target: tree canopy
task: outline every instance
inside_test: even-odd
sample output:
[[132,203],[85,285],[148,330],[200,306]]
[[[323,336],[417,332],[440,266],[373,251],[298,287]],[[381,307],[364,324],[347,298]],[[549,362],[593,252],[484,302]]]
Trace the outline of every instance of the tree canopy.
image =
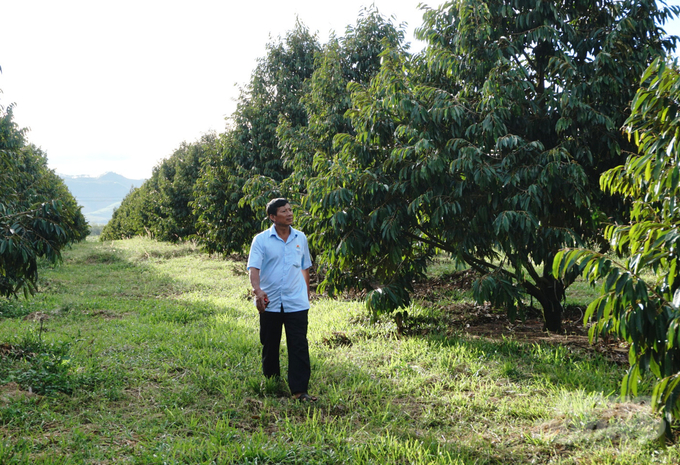
[[301,96],[300,101],[307,115],[307,125],[296,124],[286,115],[280,115],[277,132],[282,161],[289,175],[279,182],[275,178],[264,176],[253,176],[244,185],[245,201],[254,209],[263,207],[270,198],[283,196],[292,200],[296,205],[300,205],[308,190],[307,181],[326,171],[325,162],[332,159],[338,148],[333,146],[333,140],[336,135],[346,133],[355,134],[350,120],[345,113],[352,107],[348,83],[368,83],[380,70],[382,52],[387,48],[399,45],[405,34],[375,9],[363,9],[355,25],[348,26],[343,36],[333,38],[318,51],[315,57],[315,70],[306,84],[307,92]]
[[35,292],[38,278],[38,261],[41,257],[55,264],[61,259],[61,250],[67,245],[84,239],[89,234],[89,228],[79,206],[61,179],[48,167],[45,153],[35,146],[27,143],[25,139],[26,130],[20,129],[13,119],[13,105],[6,108],[0,107],[0,297],[14,296],[23,291],[25,295]]
[[382,53],[382,69],[369,85],[351,84],[353,108],[348,112],[355,133],[335,136],[339,152],[309,184],[309,193],[304,202],[314,231],[310,238],[322,251],[319,261],[328,271],[324,285],[333,292],[357,285],[369,290],[368,304],[377,311],[391,310],[408,305],[411,282],[423,275],[431,258],[442,251],[477,270],[481,275],[473,287],[478,300],[509,308],[512,315],[530,295],[542,305],[547,329],[560,329],[563,293],[574,276],[552,277],[552,260],[560,248],[596,240],[601,217],[619,215],[620,203],[602,195],[596,184],[601,172],[622,162],[632,145],[619,133],[641,74],[653,59],[673,49],[676,40],[666,37],[660,25],[678,10],[660,7],[652,0],[561,2],[510,0],[456,0],[426,11],[418,35],[428,43],[424,51],[412,57],[399,46]]
[[332,141],[336,134],[353,131],[350,121],[345,115],[351,104],[347,83],[352,82],[368,82],[381,69],[380,53],[403,40],[403,33],[374,9],[362,10],[356,24],[347,28],[344,36],[332,38],[324,47],[300,22],[284,37],[268,44],[266,56],[260,59],[246,87],[242,89],[237,108],[224,133],[195,144],[184,144],[170,158],[159,163],[150,179],[139,189],[132,189],[100,236],[104,240],[146,234],[161,240],[197,239],[208,252],[229,253],[244,251],[255,233],[262,227],[265,205],[273,196],[288,196],[298,206],[307,191],[306,182],[315,174],[314,157],[329,159],[335,150]]
[[611,223],[605,230],[605,236],[620,259],[587,249],[565,250],[559,253],[554,264],[554,273],[559,276],[576,269],[601,289],[601,296],[588,306],[584,319],[585,324],[593,320],[590,330],[591,339],[612,333],[630,343],[629,355],[630,369],[622,384],[622,395],[636,395],[639,378],[649,372],[657,379],[651,404],[664,412],[667,424],[680,417],[680,282],[677,278],[680,217],[680,71],[676,62],[669,63],[657,58],[642,77],[642,86],[632,103],[632,113],[626,122],[625,129],[639,147],[638,153],[630,153],[624,164],[611,169],[602,175],[600,182],[602,190],[626,196],[632,203],[629,223]]
[[150,178],[139,189],[132,189],[114,212],[112,218],[103,229],[100,236],[100,240],[110,240],[141,235],[149,235],[159,240],[175,242],[192,239],[196,233],[197,216],[190,206],[194,199],[193,193],[196,181],[199,177],[202,163],[207,156],[215,151],[216,137],[215,133],[209,133],[192,143],[183,142],[177,150],[167,159],[162,160],[154,169]]
[[319,49],[318,38],[299,22],[285,37],[268,45],[266,57],[260,59],[248,85],[241,92],[236,111],[231,117],[231,127],[218,138],[215,151],[204,161],[200,175],[195,185],[194,200],[191,204],[198,218],[197,227],[197,236],[207,251],[221,253],[242,252],[261,226],[264,215],[263,211],[244,201],[243,187],[252,178],[263,176],[278,182],[287,177],[289,171],[284,165],[276,134],[279,118],[285,117],[292,127],[307,125],[307,115],[300,101],[302,96],[307,92],[306,82],[314,70],[314,56]]
[[599,174],[622,163],[635,146],[620,133],[644,70],[657,57],[664,57],[675,48],[675,37],[668,37],[661,26],[680,10],[652,0],[593,1],[453,0],[435,9],[424,9],[424,21],[416,34],[428,44],[421,53],[410,54],[402,30],[369,8],[345,34],[323,45],[299,22],[286,36],[270,44],[242,93],[226,131],[205,147],[180,188],[173,185],[177,164],[162,164],[147,185],[130,194],[116,214],[131,226],[117,236],[147,233],[169,240],[194,236],[212,253],[243,252],[262,225],[264,204],[272,197],[288,196],[299,210],[301,227],[307,231],[324,280],[321,286],[332,294],[350,288],[367,289],[369,307],[378,312],[409,306],[412,283],[423,276],[434,255],[444,253],[479,272],[474,288],[476,298],[508,309],[512,318],[534,300],[542,307],[546,328],[557,331],[561,326],[563,298],[576,273],[553,276],[553,259],[560,248],[602,244],[602,222],[608,218],[621,222],[628,219],[628,203],[598,189]]

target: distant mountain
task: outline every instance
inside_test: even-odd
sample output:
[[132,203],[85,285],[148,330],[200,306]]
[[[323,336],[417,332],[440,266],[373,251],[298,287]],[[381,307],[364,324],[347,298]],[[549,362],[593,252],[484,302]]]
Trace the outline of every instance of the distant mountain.
[[144,183],[145,179],[129,179],[113,172],[109,172],[98,177],[59,175],[75,198],[78,204],[83,206],[82,210],[85,217],[90,224],[105,224],[111,219],[113,210],[119,206],[126,195],[135,187],[139,187]]

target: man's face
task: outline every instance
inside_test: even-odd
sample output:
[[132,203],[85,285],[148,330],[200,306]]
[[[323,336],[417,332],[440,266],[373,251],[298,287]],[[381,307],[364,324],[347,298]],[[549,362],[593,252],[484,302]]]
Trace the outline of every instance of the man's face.
[[287,226],[292,225],[294,216],[290,204],[286,204],[278,208],[276,215],[270,215],[270,220],[274,222],[276,225]]

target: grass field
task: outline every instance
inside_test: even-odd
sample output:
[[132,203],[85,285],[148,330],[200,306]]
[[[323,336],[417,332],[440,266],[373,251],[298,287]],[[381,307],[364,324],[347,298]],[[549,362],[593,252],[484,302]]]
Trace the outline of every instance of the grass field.
[[[41,292],[30,300],[0,301],[0,464],[108,464],[504,464],[517,463],[606,464],[680,463],[680,447],[659,442],[659,422],[644,398],[624,402],[616,397],[624,368],[591,351],[571,347],[471,336],[462,328],[443,327],[416,335],[399,336],[390,318],[372,325],[361,302],[314,299],[310,313],[311,393],[320,397],[312,407],[291,401],[285,384],[264,380],[260,373],[257,313],[252,306],[244,262],[208,257],[190,244],[175,246],[142,239],[102,243],[90,240],[66,252],[61,267],[41,269]],[[408,315],[438,321],[441,306],[412,306]],[[282,368],[286,370],[285,343],[282,350]],[[649,395],[649,388],[642,383],[640,393]],[[452,298],[469,299],[463,293]]]

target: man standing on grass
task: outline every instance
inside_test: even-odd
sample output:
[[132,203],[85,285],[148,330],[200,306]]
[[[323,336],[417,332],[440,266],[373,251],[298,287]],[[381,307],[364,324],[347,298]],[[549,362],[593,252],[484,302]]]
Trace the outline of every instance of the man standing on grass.
[[317,399],[307,393],[311,371],[307,335],[309,302],[310,298],[309,273],[311,262],[306,236],[301,232],[291,227],[294,216],[289,202],[282,197],[269,202],[266,209],[269,219],[273,223],[271,227],[255,236],[252,242],[247,266],[257,308],[260,316],[260,339],[263,346],[262,355],[263,374],[267,377],[280,377],[279,350],[282,330],[285,326],[288,351],[288,385],[295,399],[305,402],[313,402]]

